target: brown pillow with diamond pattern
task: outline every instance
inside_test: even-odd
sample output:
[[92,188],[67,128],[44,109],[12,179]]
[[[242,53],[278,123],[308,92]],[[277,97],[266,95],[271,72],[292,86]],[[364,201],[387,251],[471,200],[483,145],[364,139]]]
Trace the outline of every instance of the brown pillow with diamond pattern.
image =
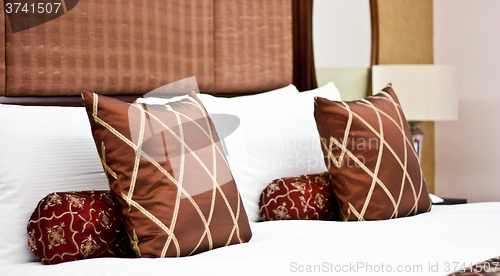
[[332,192],[330,184],[330,176],[328,172],[311,175],[303,175],[296,177],[289,177],[273,180],[262,192],[259,203],[261,218],[264,221],[281,220],[327,220],[331,219],[337,204],[332,196]]
[[111,98],[91,93],[83,92],[83,97],[97,148],[112,191],[116,193],[121,207],[127,231],[130,235],[133,249],[139,257],[170,257],[191,255],[219,247],[247,242],[251,237],[251,232],[246,214],[219,140],[206,111],[194,92],[181,100],[162,105],[130,104]]
[[58,192],[50,194],[40,201],[30,219],[28,226],[28,243],[33,253],[45,264],[55,264],[82,259],[101,257],[129,257],[134,256],[130,248],[130,243],[124,227],[117,201],[110,191],[82,191],[80,192]]
[[412,144],[408,126],[397,98],[391,87],[387,87],[378,94],[361,100],[349,102],[335,102],[322,98],[316,98],[315,105],[315,117],[321,141],[327,167],[332,177],[332,186],[334,194],[340,206],[341,219],[346,221],[357,220],[379,220],[410,216],[429,211],[431,205],[425,181],[423,177],[418,158]]

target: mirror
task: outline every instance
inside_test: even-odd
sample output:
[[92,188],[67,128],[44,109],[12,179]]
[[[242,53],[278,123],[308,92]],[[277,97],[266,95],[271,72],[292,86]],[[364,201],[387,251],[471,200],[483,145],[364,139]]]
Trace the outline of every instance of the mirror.
[[342,100],[354,100],[364,98],[367,94],[371,61],[371,31],[370,0],[314,0],[313,9],[313,43],[315,63],[318,86],[322,86],[328,82],[333,81],[341,93]]

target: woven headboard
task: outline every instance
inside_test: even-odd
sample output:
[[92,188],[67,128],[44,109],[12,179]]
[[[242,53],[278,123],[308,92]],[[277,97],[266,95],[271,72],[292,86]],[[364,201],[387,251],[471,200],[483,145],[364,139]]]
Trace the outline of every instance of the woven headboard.
[[[256,93],[278,88],[292,83],[292,0],[107,0],[83,0],[69,10],[64,6],[65,14],[44,24],[21,31],[13,32],[8,18],[2,10],[0,21],[4,20],[6,28],[0,31],[0,52],[0,96],[63,96],[78,95],[84,90],[108,95],[143,94],[160,86],[191,76],[196,76],[200,91],[213,94]],[[5,3],[1,0],[1,8],[5,10]]]

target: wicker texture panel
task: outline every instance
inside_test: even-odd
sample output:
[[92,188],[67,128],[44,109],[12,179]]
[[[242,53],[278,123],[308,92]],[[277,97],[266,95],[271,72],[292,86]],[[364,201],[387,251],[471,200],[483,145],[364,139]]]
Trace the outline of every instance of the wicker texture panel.
[[215,0],[215,81],[218,92],[261,92],[285,86],[292,83],[293,77],[292,28],[292,8],[290,0]]
[[15,33],[8,29],[6,35],[6,58],[7,70],[5,91],[7,96],[21,96],[78,95],[84,90],[105,94],[142,94],[162,85],[184,78],[196,75],[200,88],[204,91],[212,91],[214,86],[213,27],[213,2],[200,0],[144,1],[140,0],[122,1],[99,1],[80,1],[78,5],[66,14],[56,19],[36,27]]
[[[192,76],[196,76],[200,91],[210,93],[257,93],[281,87],[292,83],[292,25],[291,0],[254,1],[216,0],[149,0],[111,1],[88,0],[79,2],[75,7],[56,19],[32,28],[13,33],[8,20],[3,19],[6,23],[4,44],[0,45],[0,96],[59,96],[78,95],[83,91],[91,91],[101,94],[113,95],[120,94],[143,94],[168,83]],[[5,55],[1,54],[4,45]],[[5,56],[5,63],[1,60]]]

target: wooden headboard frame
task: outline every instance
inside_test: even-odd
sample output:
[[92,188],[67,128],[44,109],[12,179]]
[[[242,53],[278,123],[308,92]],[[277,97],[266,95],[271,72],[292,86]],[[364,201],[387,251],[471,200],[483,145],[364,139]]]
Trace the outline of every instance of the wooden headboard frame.
[[[121,1],[113,0],[107,1],[87,0],[80,2],[70,10],[61,10],[64,14],[54,20],[26,30],[14,32],[11,25],[20,22],[2,12],[0,19],[5,21],[5,31],[0,34],[0,68],[0,103],[12,103],[62,105],[81,105],[79,94],[85,90],[107,95],[119,95],[123,100],[132,99],[163,85],[195,75],[201,92],[222,96],[228,96],[258,93],[289,85],[293,80],[292,27],[292,0],[161,0],[149,1],[137,0]],[[1,0],[1,10],[5,7],[5,1]]]
[[379,42],[380,44],[379,35],[379,27],[378,4],[378,0],[369,0],[370,8],[371,30],[371,51],[370,68],[368,76],[368,85],[367,89],[366,96],[372,95],[372,66],[379,64]]

